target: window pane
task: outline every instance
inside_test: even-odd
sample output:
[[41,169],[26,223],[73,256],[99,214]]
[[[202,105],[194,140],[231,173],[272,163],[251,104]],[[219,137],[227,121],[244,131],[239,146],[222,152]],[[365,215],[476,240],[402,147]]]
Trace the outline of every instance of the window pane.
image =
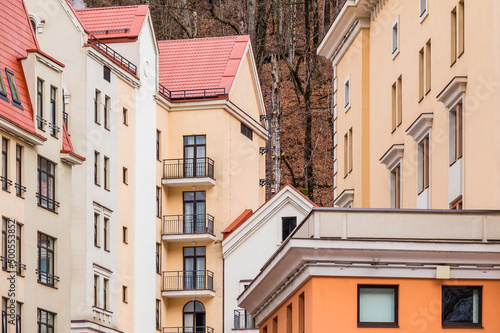
[[206,138],[203,134],[203,136],[196,136],[196,144],[205,144],[206,140]]
[[443,323],[479,323],[480,289],[467,288],[445,287],[443,289]]
[[194,144],[195,140],[194,136],[188,136],[184,137],[184,144],[186,145],[190,145]]
[[391,288],[360,288],[359,303],[360,322],[394,322],[395,320],[394,316],[395,312],[395,290]]

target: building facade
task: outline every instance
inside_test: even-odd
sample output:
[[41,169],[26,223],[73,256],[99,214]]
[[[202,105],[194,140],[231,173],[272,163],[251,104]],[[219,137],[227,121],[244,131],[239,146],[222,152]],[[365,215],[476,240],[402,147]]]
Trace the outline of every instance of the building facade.
[[500,9],[495,1],[432,0],[416,1],[373,1],[357,0],[347,2],[318,48],[318,53],[331,61],[333,66],[333,107],[335,115],[335,205],[341,207],[467,209],[496,209],[499,196],[495,168],[498,154],[497,133],[494,129],[499,121],[494,106],[499,94],[497,81],[499,70],[494,59],[499,42],[493,28]]

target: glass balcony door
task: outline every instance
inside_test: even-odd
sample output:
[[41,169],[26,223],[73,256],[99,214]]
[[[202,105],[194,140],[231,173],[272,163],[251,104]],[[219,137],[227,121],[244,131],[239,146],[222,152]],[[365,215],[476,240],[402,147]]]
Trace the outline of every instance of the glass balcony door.
[[190,191],[183,193],[184,217],[184,223],[183,230],[184,234],[201,233],[206,232],[205,228],[206,208],[206,195],[205,191]]
[[206,247],[184,247],[184,290],[197,289],[206,289],[206,280],[205,276],[206,264]]
[[197,301],[189,301],[185,306],[183,310],[183,333],[200,333],[206,331],[205,326],[206,323],[205,318],[205,307],[201,302]]
[[193,136],[184,136],[184,177],[190,178],[191,177],[206,177],[206,168],[205,164],[206,156],[206,135],[195,135]]

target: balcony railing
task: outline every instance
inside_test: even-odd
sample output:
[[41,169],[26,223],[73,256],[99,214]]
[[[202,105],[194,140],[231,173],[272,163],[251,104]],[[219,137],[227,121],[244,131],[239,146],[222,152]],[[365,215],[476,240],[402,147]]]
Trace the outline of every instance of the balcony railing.
[[101,41],[94,36],[90,35],[88,42],[91,45],[118,64],[123,68],[135,75],[137,74],[137,67],[125,58]]
[[209,214],[197,214],[193,215],[163,215],[163,230],[162,234],[167,235],[199,234],[210,234],[214,235],[214,217]]
[[12,181],[7,178],[3,176],[0,176],[0,181],[2,185],[2,189],[7,191],[12,184],[13,184]]
[[15,260],[9,259],[3,256],[0,256],[0,260],[2,263],[2,269],[11,271],[15,270],[18,275],[22,275],[22,270],[26,270],[26,265],[22,263]]
[[60,207],[60,203],[51,198],[50,198],[47,196],[42,195],[38,193],[36,193],[37,201],[38,205],[47,209],[55,212],[58,207]]
[[163,178],[168,179],[193,178],[201,178],[206,177],[214,179],[214,162],[211,158],[205,157],[207,158],[199,158],[195,159],[191,158],[181,159],[167,159],[163,161]]
[[192,270],[190,271],[169,271],[163,272],[163,291],[181,291],[204,290],[213,290],[213,272],[206,270]]
[[51,286],[55,286],[55,282],[59,282],[60,280],[60,278],[58,276],[36,269],[37,279],[38,282],[43,284]]
[[212,99],[217,98],[226,97],[225,88],[214,88],[202,89],[180,90],[172,91],[163,86],[164,85],[159,84],[159,93],[165,97],[170,100],[181,100],[204,99]]
[[162,331],[162,333],[213,333],[214,329],[210,327],[206,326],[198,326],[194,327],[164,327]]
[[256,328],[255,323],[255,321],[251,314],[249,314],[246,310],[240,309],[236,310],[234,310],[234,329],[254,329]]

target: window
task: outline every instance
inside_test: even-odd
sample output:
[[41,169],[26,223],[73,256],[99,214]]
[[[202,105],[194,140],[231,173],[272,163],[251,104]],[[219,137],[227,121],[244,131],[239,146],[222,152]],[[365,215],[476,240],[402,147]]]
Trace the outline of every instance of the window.
[[399,53],[400,26],[399,21],[399,15],[394,21],[392,24],[392,59],[394,59]]
[[156,272],[157,274],[161,274],[161,245],[160,243],[156,243]]
[[22,266],[21,267],[22,259],[22,225],[18,224],[16,224],[16,254],[17,268],[16,273],[21,276],[22,270],[21,272]]
[[241,123],[241,133],[248,138],[248,139],[253,140],[253,131],[247,126],[245,124]]
[[55,169],[56,165],[48,160],[38,155],[38,193],[37,191],[38,205],[48,209],[55,212],[56,207],[59,207],[59,203],[55,199]]
[[346,176],[352,171],[353,167],[353,143],[352,132],[352,128],[345,134],[344,139],[344,177],[348,177]]
[[184,234],[201,233],[207,232],[206,223],[206,191],[190,191],[188,192],[183,192],[183,209],[184,219],[183,232]]
[[428,0],[419,0],[419,12],[420,22],[422,22],[428,14]]
[[100,247],[100,216],[98,213],[94,213],[94,246],[96,247]]
[[7,333],[7,305],[8,299],[2,297],[2,321],[1,323],[2,333]]
[[109,222],[109,218],[104,217],[103,236],[104,246],[104,250],[109,251],[110,239],[109,240],[110,229]]
[[100,114],[101,96],[101,92],[98,90],[95,91],[94,108],[94,119],[95,123],[100,124]]
[[110,171],[109,158],[105,156],[104,159],[104,188],[107,190],[111,189],[110,188],[110,177],[109,173]]
[[161,301],[157,299],[156,298],[155,316],[155,326],[157,331],[161,330],[160,318],[160,313]]
[[21,333],[22,331],[21,321],[22,309],[22,303],[18,302],[16,302],[16,327],[15,332],[17,333]]
[[292,303],[287,306],[287,310],[286,319],[287,319],[286,326],[286,333],[292,333],[293,315]]
[[43,95],[44,87],[44,81],[38,78],[37,81],[37,123],[38,127],[40,130],[44,130],[44,126],[46,123],[43,113],[43,105],[44,99]]
[[128,185],[128,169],[124,167],[123,168],[123,183],[127,185]]
[[5,97],[1,99],[6,99],[7,101],[9,100],[5,98],[7,97],[7,94],[4,81],[3,78],[1,70],[0,72],[0,98],[3,97]]
[[157,217],[161,217],[161,189],[160,187],[156,187],[156,215]]
[[94,153],[94,181],[95,185],[100,185],[100,153],[96,151]]
[[184,136],[184,177],[207,177],[206,162],[206,135],[194,135],[192,136]]
[[16,195],[20,197],[22,197],[24,191],[25,193],[26,189],[22,184],[22,175],[23,159],[22,161],[23,153],[23,147],[16,145],[16,185],[15,183],[16,191]]
[[299,310],[298,327],[299,325],[299,333],[304,333],[305,331],[305,293],[301,293],[299,296],[298,304]]
[[54,276],[54,247],[55,239],[42,233],[38,232],[38,242],[37,246],[38,248],[37,273],[37,278],[38,282],[47,285],[54,286],[55,281],[58,281],[58,277]]
[[205,273],[206,265],[206,246],[200,247],[183,247],[184,269],[184,289],[213,289],[213,281],[207,281]]
[[349,109],[351,105],[351,99],[350,78],[350,74],[349,74],[346,79],[344,83],[344,110],[346,113]]
[[450,166],[462,157],[463,133],[463,115],[462,104],[460,101],[449,113],[449,143],[449,160]]
[[398,286],[384,285],[358,285],[358,327],[398,327]]
[[123,123],[124,125],[128,125],[128,110],[125,108],[123,108]]
[[418,176],[418,193],[420,193],[429,187],[430,158],[429,143],[429,137],[428,135],[422,139],[418,144]]
[[2,218],[2,243],[1,241],[2,247],[2,257],[5,258],[3,261],[2,259],[2,268],[3,270],[7,270],[7,260],[4,260],[7,258],[8,253],[7,252],[7,229],[8,219],[3,217]]
[[425,62],[425,51],[424,53],[425,48],[422,48],[419,52],[419,101],[423,100],[425,94],[424,90],[425,72],[424,66]]
[[453,201],[450,205],[450,209],[453,210],[462,210],[463,208],[463,200],[462,196],[459,196],[458,198]]
[[127,286],[122,286],[122,300],[124,303],[128,303],[128,290]]
[[49,121],[50,132],[51,136],[56,137],[59,130],[59,127],[56,125],[57,121],[56,108],[57,88],[51,86],[50,89],[50,123]]
[[8,152],[9,140],[5,138],[2,138],[2,175],[1,173],[2,189],[6,191],[7,191],[9,186],[11,182],[8,178]]
[[273,333],[278,333],[278,318],[277,316],[273,318]]
[[104,278],[103,281],[103,309],[108,310],[109,308],[109,279]]
[[400,165],[397,165],[391,172],[390,176],[391,188],[391,208],[401,208],[401,170]]
[[103,68],[103,76],[104,80],[108,81],[109,83],[111,80],[111,71],[109,67],[105,66]]
[[463,0],[460,0],[457,7],[453,8],[451,15],[451,64],[453,65],[457,60],[464,52],[464,4]]
[[110,129],[110,112],[111,102],[109,97],[107,96],[105,96],[104,113],[104,125],[105,129]]
[[159,162],[160,160],[160,148],[161,136],[161,132],[158,130],[156,130],[156,158]]
[[482,286],[442,286],[442,327],[482,327]]
[[123,235],[122,239],[123,237],[123,243],[128,244],[128,228],[124,226],[123,229],[123,233],[122,237]]
[[429,39],[425,47],[426,52],[425,53],[425,93],[426,95],[430,92],[431,88],[431,40]]
[[205,324],[206,316],[206,312],[203,303],[196,301],[190,301],[184,306],[183,313],[183,327],[188,327],[194,332],[204,332],[206,329]]
[[37,320],[38,332],[50,333],[54,333],[55,329],[54,328],[55,314],[41,309],[37,309]]
[[282,217],[282,241],[284,241],[292,232],[296,227],[297,225],[297,218],[295,217]]
[[400,75],[397,80],[392,86],[392,132],[394,132],[398,126],[402,124],[402,87],[402,76]]
[[429,40],[424,47],[420,50],[419,55],[419,101],[421,101],[424,97],[426,95],[430,92],[431,88],[431,40]]
[[99,291],[99,277],[98,275],[94,275],[94,301],[93,306],[95,307],[99,307],[100,302]]
[[8,69],[6,69],[6,72],[9,85],[14,105],[22,108],[21,105],[21,101],[17,85],[14,74],[15,73]]

